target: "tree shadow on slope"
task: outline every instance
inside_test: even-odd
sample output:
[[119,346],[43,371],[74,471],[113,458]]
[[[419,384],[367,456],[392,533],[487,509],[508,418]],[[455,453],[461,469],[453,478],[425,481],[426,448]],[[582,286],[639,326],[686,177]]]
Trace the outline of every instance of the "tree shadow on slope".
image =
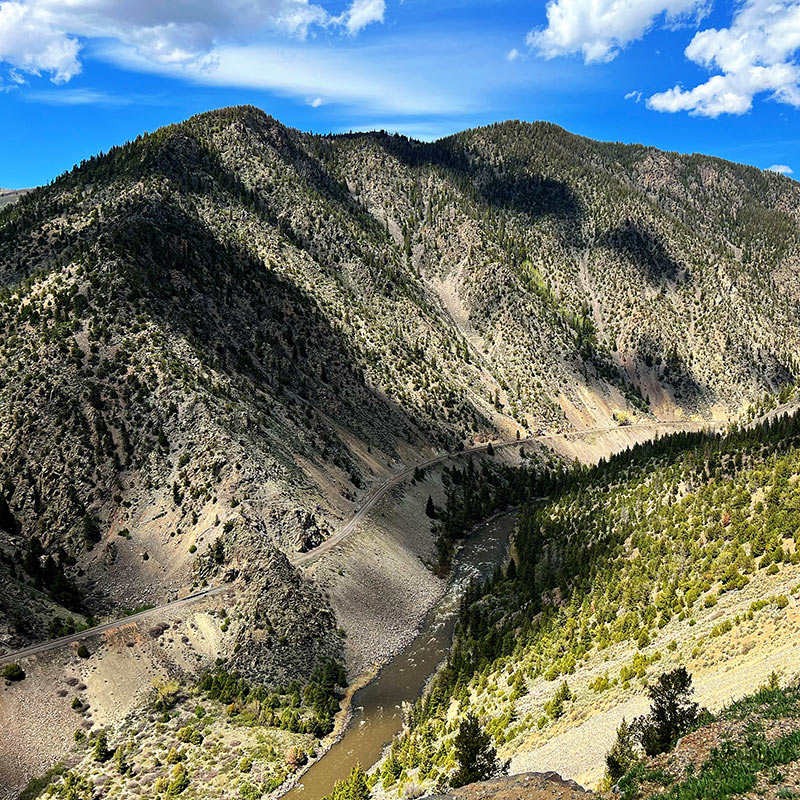
[[185,338],[202,360],[204,367],[226,373],[242,391],[266,387],[289,403],[314,405],[359,436],[393,449],[392,436],[422,443],[405,412],[367,384],[365,375],[343,334],[330,325],[314,299],[264,265],[244,249],[222,241],[205,226],[173,203],[138,208],[115,231],[112,248],[134,302],[144,303],[148,313]]
[[683,269],[670,255],[660,237],[640,221],[628,220],[605,233],[598,244],[612,250],[634,265],[651,284],[660,285],[667,281],[674,283],[680,279]]
[[697,376],[685,359],[673,348],[668,349],[666,345],[649,334],[640,335],[635,354],[637,361],[652,372],[662,386],[671,388],[677,405],[691,412],[708,405],[710,397],[714,395],[713,390]]
[[[401,136],[374,133],[361,135],[371,137],[387,152],[409,167],[416,168],[432,167],[441,171],[468,197],[483,205],[525,216],[532,220],[550,218],[557,222],[563,234],[578,237],[584,214],[579,200],[567,183],[539,174],[531,173],[529,166],[524,160],[516,157],[505,159],[500,175],[494,165],[482,161],[480,157],[452,140],[442,140],[430,143],[413,141]],[[569,242],[577,247],[578,241]]]

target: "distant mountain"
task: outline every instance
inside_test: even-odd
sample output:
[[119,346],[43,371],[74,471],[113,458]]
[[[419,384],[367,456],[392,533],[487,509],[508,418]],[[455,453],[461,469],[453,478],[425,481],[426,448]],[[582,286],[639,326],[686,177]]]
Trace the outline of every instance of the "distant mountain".
[[29,189],[12,190],[8,189],[0,189],[0,208],[13,203],[30,191]]
[[[380,133],[320,137],[289,129],[253,107],[213,111],[155,132],[89,160],[48,186],[33,190],[0,212],[0,547],[6,584],[2,633],[7,647],[47,635],[48,620],[154,603],[195,581],[230,572],[270,586],[287,629],[297,631],[291,658],[308,665],[337,647],[335,623],[322,596],[296,582],[284,554],[317,546],[354,507],[362,491],[393,463],[472,439],[653,418],[723,418],[794,379],[800,370],[800,185],[784,177],[717,159],[583,139],[547,123],[505,122],[428,143]],[[34,612],[24,598],[30,583],[49,590]],[[287,648],[271,646],[257,670],[287,659]]]

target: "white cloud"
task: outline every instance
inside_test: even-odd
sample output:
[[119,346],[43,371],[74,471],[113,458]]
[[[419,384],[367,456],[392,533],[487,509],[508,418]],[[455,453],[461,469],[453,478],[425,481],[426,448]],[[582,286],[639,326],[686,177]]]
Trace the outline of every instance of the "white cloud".
[[383,22],[385,11],[385,0],[354,0],[344,16],[344,22],[350,35],[354,35],[368,25],[377,22]]
[[65,83],[81,71],[82,39],[110,39],[132,48],[142,57],[160,64],[194,64],[213,69],[215,49],[223,44],[257,42],[258,37],[281,34],[305,39],[312,27],[344,27],[352,36],[370,23],[384,20],[385,0],[355,0],[341,16],[333,17],[320,5],[308,0],[114,0],[0,0],[0,59],[19,72],[35,75],[48,74],[54,83]]
[[518,60],[522,58],[522,53],[516,48],[512,48],[506,55],[505,57],[508,62],[513,62]]
[[630,42],[639,39],[662,17],[668,24],[673,24],[690,15],[702,16],[706,9],[706,0],[549,0],[547,7],[547,26],[529,31],[526,40],[528,45],[546,58],[582,53],[585,63],[610,61]]
[[475,95],[482,72],[481,64],[466,55],[456,71],[462,76],[469,74],[470,91],[465,92],[462,80],[451,86],[443,81],[437,68],[441,67],[441,50],[437,42],[431,42],[429,47],[392,41],[372,46],[329,47],[327,43],[310,41],[306,43],[287,42],[280,45],[223,46],[215,49],[213,65],[156,62],[142,57],[134,48],[115,44],[97,45],[94,51],[97,56],[124,69],[160,74],[202,85],[259,89],[299,98],[303,101],[324,98],[324,102],[345,104],[360,110],[397,114],[444,114],[463,111],[478,104]]
[[774,172],[780,174],[787,175],[792,175],[794,170],[787,165],[779,164],[775,164],[766,169],[767,171]]
[[0,6],[0,60],[8,62],[20,72],[36,75],[49,72],[54,83],[65,83],[81,71],[78,57],[81,47],[79,41],[50,23],[46,17],[30,5],[22,2],[2,2]]
[[307,100],[307,104],[313,108],[317,108],[324,104],[323,99],[319,96]]
[[747,0],[736,13],[730,28],[704,30],[696,34],[684,52],[691,61],[718,73],[694,88],[686,89],[679,85],[650,97],[648,106],[656,110],[669,112],[686,111],[695,115],[714,117],[724,113],[743,114],[750,110],[755,96],[765,92],[773,99],[800,108],[800,66],[795,59],[800,48],[800,0]]
[[80,105],[100,105],[115,106],[128,105],[134,102],[134,98],[113,95],[97,90],[80,88],[82,89],[65,89],[29,92],[24,96],[28,99],[53,105],[69,106]]
[[634,100],[635,103],[639,103],[641,100],[643,95],[641,91],[633,90],[624,95],[624,100]]

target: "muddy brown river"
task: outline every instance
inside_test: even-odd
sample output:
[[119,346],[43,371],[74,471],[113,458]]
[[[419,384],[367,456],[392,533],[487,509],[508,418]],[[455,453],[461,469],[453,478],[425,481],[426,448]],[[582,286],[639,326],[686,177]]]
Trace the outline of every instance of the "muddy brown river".
[[320,760],[314,763],[302,776],[299,783],[283,796],[287,800],[319,800],[331,792],[336,781],[346,778],[358,762],[366,769],[377,761],[383,750],[403,727],[402,703],[414,701],[421,693],[428,679],[448,653],[460,598],[471,580],[489,577],[499,563],[506,563],[510,539],[517,517],[514,511],[497,517],[477,527],[465,541],[456,559],[452,581],[446,594],[425,618],[419,635],[384,667],[372,682],[355,693],[352,702],[352,717],[343,735]]

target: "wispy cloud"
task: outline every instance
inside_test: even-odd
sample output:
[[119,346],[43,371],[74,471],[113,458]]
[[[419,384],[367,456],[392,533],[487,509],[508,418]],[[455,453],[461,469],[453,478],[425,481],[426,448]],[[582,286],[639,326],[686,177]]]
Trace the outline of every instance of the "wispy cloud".
[[482,68],[468,53],[458,55],[458,82],[446,80],[441,73],[441,51],[439,42],[434,39],[395,40],[386,38],[380,44],[364,45],[354,43],[333,47],[328,42],[316,40],[300,43],[219,47],[212,52],[212,61],[207,64],[167,64],[143,58],[134,48],[113,44],[97,46],[93,55],[124,69],[160,74],[207,86],[250,88],[273,92],[308,102],[345,105],[365,113],[448,115],[478,108],[481,103],[481,88],[486,83]]
[[30,91],[25,93],[25,98],[32,101],[61,106],[98,105],[109,106],[123,106],[142,101],[141,97],[134,98],[114,95],[101,91],[85,88],[77,88],[75,89],[57,89],[42,91]]
[[633,90],[625,94],[624,97],[625,100],[632,100],[636,103],[641,102],[643,94],[641,91]]
[[505,57],[508,62],[512,62],[517,61],[523,58],[523,54],[516,48],[513,48],[509,51],[508,51]]
[[370,24],[383,21],[386,0],[353,0],[341,15],[333,16],[321,5],[305,0],[172,0],[168,2],[136,2],[132,0],[93,0],[89,2],[65,2],[61,0],[0,0],[0,59],[20,72],[32,75],[48,74],[54,83],[66,83],[81,72],[85,40],[113,40],[133,49],[143,58],[164,65],[203,64],[218,45],[253,42],[264,36],[287,36],[303,39],[315,28],[337,30],[354,35]]

